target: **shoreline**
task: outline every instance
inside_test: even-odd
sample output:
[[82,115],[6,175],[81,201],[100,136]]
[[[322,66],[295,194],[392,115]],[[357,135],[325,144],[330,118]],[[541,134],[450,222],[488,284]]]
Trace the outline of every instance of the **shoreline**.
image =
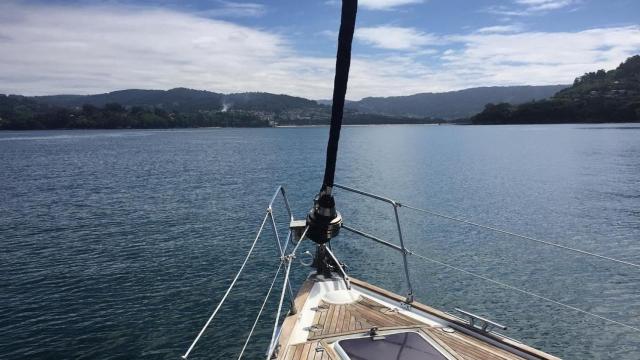
[[[214,129],[258,129],[281,128],[285,129],[290,128],[325,128],[330,126],[328,125],[284,125],[257,127],[190,127],[168,128],[103,128],[99,129],[93,128],[71,128],[49,129],[0,129],[0,134],[12,132],[51,131],[106,131],[111,130],[140,131],[164,131]],[[525,123],[503,124],[484,124],[462,123],[433,123],[415,124],[411,123],[407,124],[355,124],[343,125],[343,127],[368,127],[391,126],[512,126],[543,125],[547,126],[552,125],[619,125],[632,124],[640,125],[640,122],[635,122],[625,121],[623,122],[575,122],[553,123]]]

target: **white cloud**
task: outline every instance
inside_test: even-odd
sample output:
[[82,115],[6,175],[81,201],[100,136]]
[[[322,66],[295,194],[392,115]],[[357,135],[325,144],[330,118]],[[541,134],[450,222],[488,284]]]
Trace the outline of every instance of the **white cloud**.
[[[125,88],[167,88],[182,86],[228,92],[257,90],[280,92],[310,96],[320,93],[331,87],[331,75],[321,77],[317,75],[330,68],[331,59],[304,59],[295,55],[284,38],[276,34],[226,22],[162,9],[114,7],[72,7],[37,5],[29,6],[0,4],[0,11],[4,18],[0,23],[0,92],[9,92],[31,94],[58,93],[92,93]],[[291,79],[295,79],[296,89],[292,88]],[[308,81],[307,86],[298,86]]]
[[424,0],[360,0],[358,5],[364,8],[375,10],[387,10],[396,8],[402,6],[406,5],[422,3]]
[[487,12],[500,15],[509,16],[528,16],[546,13],[550,11],[557,10],[571,6],[579,5],[582,0],[513,0],[515,7],[511,6],[497,5],[499,6],[492,6],[487,9]]
[[510,33],[519,32],[523,30],[523,27],[520,25],[514,24],[512,25],[500,25],[485,27],[479,29],[474,32],[484,34],[497,33]]
[[257,3],[235,2],[219,0],[220,6],[198,13],[205,16],[220,17],[259,17],[265,14],[267,10],[265,5]]
[[[283,35],[231,23],[168,10],[134,7],[76,7],[1,4],[0,10],[0,93],[22,94],[97,93],[128,88],[167,89],[180,86],[222,92],[263,91],[315,98],[329,98],[332,91],[335,60],[332,53],[324,57],[301,56]],[[413,29],[397,31],[375,31],[358,35],[360,39],[385,49],[379,53],[354,54],[348,93],[350,99],[372,96],[405,95],[420,92],[453,90],[472,86],[569,83],[583,73],[601,68],[612,69],[627,57],[640,52],[640,25],[569,32],[522,32],[514,33],[487,31],[457,35],[435,36]],[[448,46],[434,55],[433,43]],[[419,54],[432,54],[425,60]]]
[[355,35],[356,39],[363,42],[378,48],[394,50],[414,50],[426,45],[438,43],[438,38],[431,34],[424,33],[412,28],[389,26],[379,26],[375,27],[363,27],[357,29]]
[[440,53],[441,61],[437,64],[421,62],[414,56],[415,52],[402,52],[406,55],[356,61],[350,86],[358,88],[356,92],[379,96],[400,95],[431,91],[445,91],[480,86],[572,84],[574,78],[586,72],[602,68],[613,69],[630,56],[640,53],[640,26],[629,27],[601,28],[575,32],[560,32],[478,33],[441,37],[440,42],[448,41],[448,49]]
[[[371,10],[393,10],[399,7],[407,5],[419,4],[424,2],[424,0],[359,0],[358,4],[360,8]],[[338,0],[326,0],[325,4],[332,6],[338,6],[342,3]]]
[[328,38],[332,40],[336,40],[337,41],[339,33],[335,30],[322,30],[324,31],[320,31],[318,34],[324,37]]
[[[593,29],[576,32],[533,32],[510,34],[473,34],[449,38],[462,44],[462,49],[442,57],[448,69],[453,69],[462,77],[466,76],[475,83],[496,84],[540,84],[571,83],[573,78],[586,72],[602,68],[609,69],[615,68],[624,59],[640,52],[640,26]],[[467,73],[462,69],[470,69]]]
[[545,11],[558,9],[573,5],[577,3],[577,0],[515,0],[516,4],[524,5],[528,11]]

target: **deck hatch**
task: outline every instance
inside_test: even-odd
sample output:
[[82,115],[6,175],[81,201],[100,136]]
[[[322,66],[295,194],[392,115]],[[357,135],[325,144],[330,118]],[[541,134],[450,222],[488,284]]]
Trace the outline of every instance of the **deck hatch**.
[[341,340],[337,343],[343,351],[348,355],[350,360],[448,360],[443,354],[420,335],[414,332],[395,333],[394,334],[384,335],[384,338],[374,340],[370,337],[358,338]]

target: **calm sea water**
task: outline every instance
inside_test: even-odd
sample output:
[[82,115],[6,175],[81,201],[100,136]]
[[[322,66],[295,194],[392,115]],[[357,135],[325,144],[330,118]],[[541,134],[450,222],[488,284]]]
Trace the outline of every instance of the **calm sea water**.
[[[0,132],[0,359],[178,359],[210,314],[243,259],[277,184],[286,186],[297,217],[303,217],[320,185],[328,128],[283,128],[275,129],[210,129],[163,131],[60,131]],[[640,127],[607,125],[558,125],[554,126],[400,126],[348,127],[343,130],[336,181],[416,205],[640,264]],[[640,328],[640,270],[583,256],[400,209],[408,246],[426,256]],[[412,275],[419,300],[452,312],[455,307],[481,314],[509,326],[508,335],[566,359],[640,359],[640,334],[512,291],[435,264],[412,260]],[[227,305],[193,352],[193,358],[224,359],[236,357],[277,266],[275,240],[268,230]],[[345,233],[334,242],[334,249],[349,265],[351,274],[400,293],[406,292],[399,255]],[[338,191],[336,199],[347,223],[396,242],[391,208]],[[248,357],[262,358],[271,331],[272,312],[262,320]],[[298,284],[310,270],[297,263],[292,270]],[[275,211],[282,233],[287,221],[281,202]]]

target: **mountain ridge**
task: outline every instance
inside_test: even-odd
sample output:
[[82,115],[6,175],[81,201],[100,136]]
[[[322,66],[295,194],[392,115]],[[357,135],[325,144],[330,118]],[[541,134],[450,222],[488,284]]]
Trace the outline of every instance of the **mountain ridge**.
[[[223,111],[231,109],[276,112],[297,109],[313,109],[320,110],[330,105],[331,100],[312,100],[301,97],[263,92],[246,92],[225,94],[211,91],[182,88],[174,88],[166,90],[125,89],[102,94],[84,95],[59,95],[35,96],[31,98],[38,102],[53,106],[68,107],[79,107],[83,105],[104,106],[109,103],[118,103],[124,106],[146,106],[181,111]],[[422,118],[427,117],[449,120],[468,117],[482,111],[486,104],[507,102],[515,105],[529,101],[548,98],[570,85],[523,85],[519,86],[494,86],[478,87],[452,91],[419,93],[405,96],[367,97],[357,101],[346,101],[346,109],[362,113],[381,115]]]
[[83,95],[58,95],[36,96],[30,98],[38,102],[53,106],[66,107],[79,107],[86,104],[101,107],[111,103],[117,103],[126,106],[146,106],[162,108],[169,110],[188,111],[220,111],[235,107],[245,110],[264,110],[268,111],[297,108],[313,107],[319,105],[311,100],[283,94],[275,94],[263,92],[249,92],[225,94],[216,92],[179,87],[166,90],[144,89],[125,89],[101,94]]
[[344,105],[348,108],[362,112],[401,116],[432,117],[449,120],[468,117],[481,111],[487,103],[507,102],[515,105],[529,101],[548,98],[570,85],[520,85],[518,86],[491,86],[477,87],[445,92],[429,92],[403,96],[377,97],[366,97],[358,101],[351,101]]

